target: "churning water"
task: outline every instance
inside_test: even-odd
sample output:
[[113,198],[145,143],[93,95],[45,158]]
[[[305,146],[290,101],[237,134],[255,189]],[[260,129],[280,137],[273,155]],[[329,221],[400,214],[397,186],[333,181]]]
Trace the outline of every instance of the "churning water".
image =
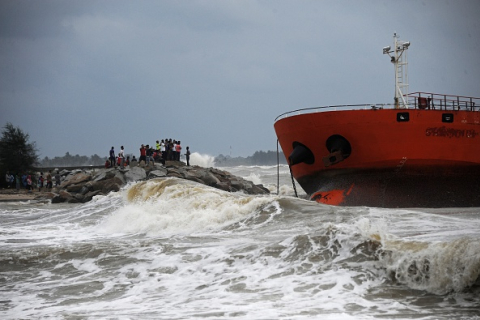
[[6,319],[333,319],[480,319],[480,208],[454,209],[385,209],[366,207],[337,207],[322,205],[295,197],[287,167],[280,167],[280,188],[277,196],[277,167],[232,167],[222,169],[268,187],[273,193],[267,197],[225,192],[192,182],[172,178],[152,180],[129,185],[119,192],[97,198],[86,204],[0,203],[0,318]]

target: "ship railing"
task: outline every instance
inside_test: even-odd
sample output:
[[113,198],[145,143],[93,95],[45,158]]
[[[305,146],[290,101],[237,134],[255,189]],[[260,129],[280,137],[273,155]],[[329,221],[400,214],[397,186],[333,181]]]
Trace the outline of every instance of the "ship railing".
[[[457,111],[461,110],[474,111],[480,111],[480,98],[474,97],[439,94],[423,92],[415,92],[405,96],[407,103],[409,109],[440,110]],[[336,105],[316,107],[304,108],[286,112],[276,117],[275,121],[292,116],[313,113],[342,110],[357,110],[394,109],[396,104],[353,104],[351,105]]]
[[419,109],[438,110],[442,110],[457,111],[461,110],[476,111],[480,111],[480,98],[476,97],[462,96],[442,94],[431,93],[425,92],[414,92],[404,96],[408,102],[409,108]]
[[390,109],[394,109],[394,104],[352,104],[348,105],[334,105],[328,106],[314,107],[298,109],[286,112],[276,117],[275,121],[292,116],[305,114],[322,112],[344,110],[361,110]]

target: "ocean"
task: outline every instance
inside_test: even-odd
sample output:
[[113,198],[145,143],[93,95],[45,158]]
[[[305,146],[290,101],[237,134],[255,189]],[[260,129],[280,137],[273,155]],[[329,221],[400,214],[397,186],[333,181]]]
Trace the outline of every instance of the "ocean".
[[[172,178],[152,180],[128,185],[119,192],[95,198],[86,204],[52,204],[41,202],[0,202],[0,319],[480,319],[480,208],[410,209],[388,209],[369,207],[333,207],[305,200],[300,187],[296,198],[287,166],[221,167],[221,169],[268,187],[272,194],[265,197],[226,192],[189,181]],[[213,166],[212,157],[195,155],[190,162],[204,166]],[[277,169],[280,175],[277,195]]]

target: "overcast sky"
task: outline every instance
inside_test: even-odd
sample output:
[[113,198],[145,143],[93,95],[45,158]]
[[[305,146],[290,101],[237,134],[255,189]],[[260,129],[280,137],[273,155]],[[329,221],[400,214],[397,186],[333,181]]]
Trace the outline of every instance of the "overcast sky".
[[382,52],[383,46],[392,45],[394,32],[411,44],[408,54],[410,92],[419,91],[472,96],[480,96],[480,1],[443,0],[403,1],[356,0],[348,1],[269,1],[133,1],[129,0],[101,1],[38,1],[0,0],[0,116],[2,129],[8,121],[23,129],[37,145],[41,159],[69,154],[107,156],[112,145],[118,151],[121,145],[138,156],[140,144],[154,144],[157,139],[170,138],[181,140],[184,148],[188,145],[192,151],[210,155],[248,156],[259,150],[276,150],[276,138],[273,127],[275,117],[289,110],[326,105],[392,102],[394,93],[393,66]]

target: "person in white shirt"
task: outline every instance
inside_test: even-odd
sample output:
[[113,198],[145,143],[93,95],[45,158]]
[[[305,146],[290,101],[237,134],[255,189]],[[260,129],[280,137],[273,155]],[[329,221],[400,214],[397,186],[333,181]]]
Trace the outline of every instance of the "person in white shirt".
[[118,156],[120,159],[120,168],[124,169],[124,163],[125,159],[124,154],[124,148],[122,145],[121,148],[118,154]]

